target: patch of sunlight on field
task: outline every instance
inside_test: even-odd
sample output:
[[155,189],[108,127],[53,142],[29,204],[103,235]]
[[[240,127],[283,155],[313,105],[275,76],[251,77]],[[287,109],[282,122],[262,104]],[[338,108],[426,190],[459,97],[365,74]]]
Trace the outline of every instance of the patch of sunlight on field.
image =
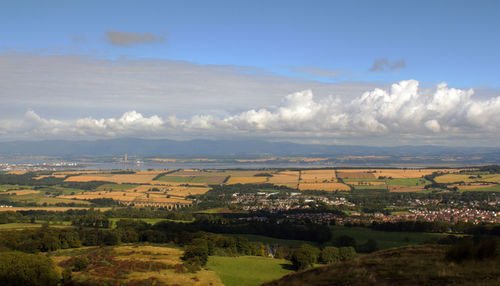
[[215,271],[219,276],[223,283],[228,286],[248,286],[261,285],[261,284],[281,277],[291,272],[291,264],[288,260],[253,256],[228,257],[210,256],[207,265],[208,269]]

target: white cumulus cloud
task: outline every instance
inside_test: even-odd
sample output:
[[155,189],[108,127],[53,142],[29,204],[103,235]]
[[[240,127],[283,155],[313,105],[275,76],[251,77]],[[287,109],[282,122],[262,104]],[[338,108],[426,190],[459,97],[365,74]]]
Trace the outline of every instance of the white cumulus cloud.
[[385,136],[396,144],[399,138],[435,138],[444,139],[459,136],[463,138],[485,136],[489,138],[497,138],[500,130],[500,97],[485,99],[473,99],[474,91],[451,88],[444,83],[431,90],[419,88],[419,82],[414,79],[395,83],[388,90],[376,88],[351,99],[347,99],[333,95],[316,100],[311,90],[305,90],[285,96],[279,106],[248,110],[231,115],[219,117],[212,115],[200,114],[184,119],[171,114],[163,118],[157,115],[147,117],[136,111],[128,111],[118,118],[105,118],[97,119],[90,117],[67,121],[42,118],[30,109],[21,122],[9,122],[0,129],[0,134],[15,132],[22,133],[26,136],[34,135],[57,136],[79,136],[106,137],[131,136],[167,137],[174,133],[187,135],[206,134],[240,134],[277,138],[285,138],[289,136],[327,137],[358,138],[373,136]]

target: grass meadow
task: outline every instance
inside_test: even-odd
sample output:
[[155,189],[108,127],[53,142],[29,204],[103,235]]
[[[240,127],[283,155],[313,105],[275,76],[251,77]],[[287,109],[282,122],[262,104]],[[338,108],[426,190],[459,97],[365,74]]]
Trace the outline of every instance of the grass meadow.
[[223,284],[227,286],[255,286],[281,277],[291,272],[291,265],[289,261],[282,259],[277,259],[254,256],[226,257],[211,256],[208,261],[207,268],[217,273],[219,276]]

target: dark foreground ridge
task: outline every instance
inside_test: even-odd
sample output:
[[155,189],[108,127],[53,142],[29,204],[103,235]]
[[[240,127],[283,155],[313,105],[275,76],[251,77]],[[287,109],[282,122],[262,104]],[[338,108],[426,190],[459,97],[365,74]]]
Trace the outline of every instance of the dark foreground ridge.
[[468,260],[459,263],[446,259],[446,248],[441,245],[419,245],[393,249],[385,250],[366,255],[353,260],[336,263],[288,275],[280,279],[264,284],[268,286],[313,285],[442,285],[500,285],[500,260],[497,255],[496,259]]

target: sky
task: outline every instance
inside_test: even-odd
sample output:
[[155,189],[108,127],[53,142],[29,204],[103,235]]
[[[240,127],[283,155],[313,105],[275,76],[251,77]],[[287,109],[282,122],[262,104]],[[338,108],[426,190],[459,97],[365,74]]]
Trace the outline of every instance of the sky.
[[32,140],[53,138],[84,139],[127,137],[184,139],[201,138],[261,138],[265,140],[333,144],[390,145],[424,144],[496,146],[500,135],[500,70],[500,1],[184,1],[19,1],[3,2],[0,14],[0,141],[23,139]]

